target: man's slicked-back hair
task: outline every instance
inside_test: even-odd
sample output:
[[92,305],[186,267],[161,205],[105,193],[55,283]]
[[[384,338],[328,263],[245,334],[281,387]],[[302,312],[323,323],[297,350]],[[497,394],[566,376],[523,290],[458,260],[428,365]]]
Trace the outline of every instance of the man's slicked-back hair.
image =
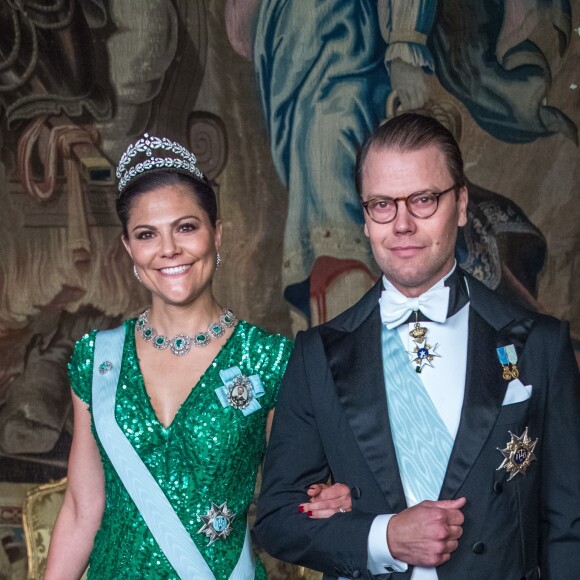
[[404,113],[389,120],[374,130],[357,153],[355,169],[355,184],[358,195],[362,197],[362,174],[366,158],[371,148],[377,151],[386,150],[391,150],[402,153],[407,153],[421,150],[434,145],[443,153],[448,170],[455,184],[460,187],[465,185],[465,179],[462,156],[458,144],[450,131],[438,121],[431,117],[415,113]]

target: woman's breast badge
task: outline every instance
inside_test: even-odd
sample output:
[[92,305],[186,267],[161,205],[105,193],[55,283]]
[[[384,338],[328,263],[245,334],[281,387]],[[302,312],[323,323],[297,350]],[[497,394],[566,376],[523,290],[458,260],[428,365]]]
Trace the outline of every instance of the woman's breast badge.
[[197,533],[204,533],[209,539],[208,546],[220,539],[226,539],[232,530],[232,523],[235,518],[235,514],[228,509],[227,502],[218,505],[212,502],[210,508],[205,515],[199,516],[204,523]]
[[250,376],[243,375],[238,367],[234,366],[219,373],[224,385],[215,389],[215,391],[223,407],[231,407],[242,412],[244,417],[260,409],[261,406],[257,399],[265,394],[265,391],[259,376],[255,374]]

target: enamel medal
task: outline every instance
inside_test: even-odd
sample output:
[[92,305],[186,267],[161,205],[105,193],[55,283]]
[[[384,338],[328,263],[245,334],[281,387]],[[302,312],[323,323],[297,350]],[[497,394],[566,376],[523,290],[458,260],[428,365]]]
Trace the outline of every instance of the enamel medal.
[[233,408],[242,410],[249,406],[253,398],[253,392],[251,380],[247,377],[241,374],[235,377],[229,386],[228,390],[227,399],[229,403]]
[[417,319],[412,330],[409,332],[409,336],[412,338],[416,345],[412,351],[407,351],[411,357],[411,361],[414,366],[417,373],[421,373],[423,367],[427,365],[433,367],[432,361],[436,357],[441,357],[436,351],[438,344],[432,345],[427,342],[427,338],[428,328],[421,326],[418,320],[418,311],[415,312]]
[[509,431],[511,438],[504,449],[498,449],[504,457],[502,464],[496,469],[499,470],[503,468],[510,474],[509,481],[519,474],[525,475],[526,471],[532,462],[538,460],[533,452],[539,439],[532,440],[528,435],[528,428],[526,427],[522,435],[518,436]]

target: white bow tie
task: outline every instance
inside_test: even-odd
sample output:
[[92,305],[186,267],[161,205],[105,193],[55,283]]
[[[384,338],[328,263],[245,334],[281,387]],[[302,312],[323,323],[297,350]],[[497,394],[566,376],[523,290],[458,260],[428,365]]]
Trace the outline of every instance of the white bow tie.
[[388,329],[394,328],[407,320],[413,311],[421,310],[424,315],[431,320],[437,322],[445,322],[447,315],[450,290],[447,286],[438,286],[429,290],[423,294],[416,298],[408,298],[396,290],[391,289],[387,289],[382,292],[380,300],[380,309],[381,319]]

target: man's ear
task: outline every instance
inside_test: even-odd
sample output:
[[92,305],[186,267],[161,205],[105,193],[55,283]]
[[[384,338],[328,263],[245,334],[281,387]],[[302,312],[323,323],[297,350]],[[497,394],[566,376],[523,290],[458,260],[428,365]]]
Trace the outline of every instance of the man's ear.
[[467,221],[467,213],[468,195],[468,191],[466,186],[462,186],[459,192],[457,201],[458,207],[458,226],[461,227],[466,225]]

